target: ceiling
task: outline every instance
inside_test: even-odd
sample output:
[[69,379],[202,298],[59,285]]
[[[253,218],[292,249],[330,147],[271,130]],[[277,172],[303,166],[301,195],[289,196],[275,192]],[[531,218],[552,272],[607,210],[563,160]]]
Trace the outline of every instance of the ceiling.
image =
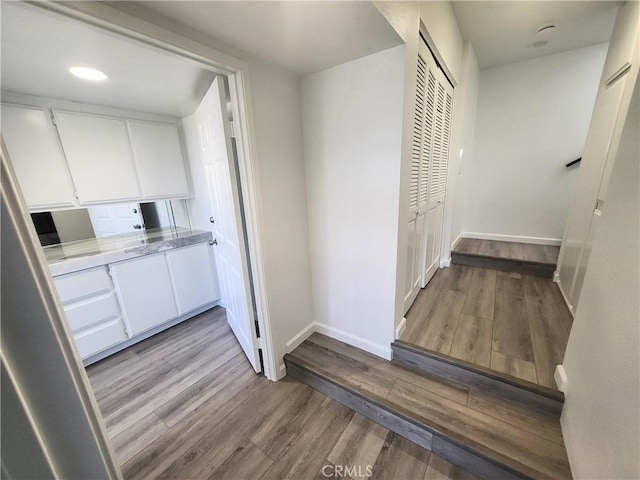
[[327,1],[145,1],[133,3],[234,47],[300,75],[305,75],[323,70],[367,55],[400,45],[402,41],[372,2],[354,1],[339,2]]
[[[138,111],[181,117],[192,114],[205,94],[215,75],[194,62],[118,36],[91,26],[43,10],[39,8],[14,2],[2,2],[1,35],[1,85],[3,90]],[[90,82],[73,77],[68,70],[75,65],[95,67],[105,72],[109,78],[103,82]]]
[[[611,36],[617,11],[622,3],[615,1],[453,1],[452,5],[462,36],[473,44],[478,61],[481,70],[532,58],[609,41]],[[557,28],[537,34],[538,27],[550,23],[555,23]],[[535,47],[531,45],[540,41],[550,42],[543,46]]]

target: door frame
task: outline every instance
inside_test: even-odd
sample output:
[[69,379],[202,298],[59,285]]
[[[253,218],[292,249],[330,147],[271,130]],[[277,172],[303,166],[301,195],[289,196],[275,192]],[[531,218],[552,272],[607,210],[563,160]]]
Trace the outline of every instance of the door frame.
[[262,354],[265,377],[276,382],[280,377],[274,351],[272,329],[268,307],[264,255],[263,224],[260,206],[261,193],[257,173],[257,148],[252,106],[252,97],[248,63],[235,57],[112,7],[95,2],[56,3],[48,2],[27,2],[37,8],[42,8],[83,22],[200,63],[203,67],[228,77],[232,107],[234,114],[234,128],[236,136],[242,200],[244,205],[248,245],[260,336],[258,340]]

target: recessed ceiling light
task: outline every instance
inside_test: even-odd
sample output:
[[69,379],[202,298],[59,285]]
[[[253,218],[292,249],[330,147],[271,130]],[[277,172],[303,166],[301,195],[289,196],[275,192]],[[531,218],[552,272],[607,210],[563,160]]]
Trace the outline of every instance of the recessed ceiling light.
[[103,72],[97,69],[86,67],[76,66],[70,68],[70,72],[74,75],[80,78],[88,80],[98,81],[102,81],[108,79],[107,75]]

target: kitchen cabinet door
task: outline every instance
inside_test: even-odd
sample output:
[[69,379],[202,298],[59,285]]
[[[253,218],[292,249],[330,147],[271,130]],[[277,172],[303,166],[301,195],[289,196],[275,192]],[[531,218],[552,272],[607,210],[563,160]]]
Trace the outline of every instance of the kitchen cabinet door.
[[2,134],[21,189],[30,210],[46,210],[63,207],[72,207],[76,205],[75,190],[61,145],[55,127],[52,122],[49,111],[34,107],[19,106],[3,104],[1,112],[2,116]]
[[164,253],[159,253],[117,263],[110,265],[110,270],[123,311],[123,315],[128,325],[131,337],[141,333],[178,316],[177,306],[175,301],[170,277]]
[[147,199],[179,197],[188,197],[190,193],[179,130],[177,125],[155,123],[141,121],[127,120],[127,124],[132,148],[136,162],[143,197]]
[[206,243],[201,243],[164,252],[165,253],[174,289],[179,313],[183,314],[202,306],[220,299],[219,291],[214,273],[211,246]]
[[126,124],[124,119],[80,113],[54,111],[58,131],[80,204],[87,205],[111,202],[115,203],[138,199],[141,195],[136,168],[131,148]]

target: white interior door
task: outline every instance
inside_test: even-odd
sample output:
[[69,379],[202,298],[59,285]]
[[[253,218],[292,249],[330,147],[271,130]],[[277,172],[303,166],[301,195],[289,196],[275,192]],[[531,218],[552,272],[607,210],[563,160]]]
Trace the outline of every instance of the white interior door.
[[428,201],[425,226],[425,234],[426,238],[422,280],[422,287],[426,286],[437,270],[440,265],[440,259],[444,214],[447,172],[448,168],[449,146],[451,131],[451,121],[453,102],[453,89],[441,71],[437,70],[437,88],[435,105],[432,152],[429,168]]
[[414,113],[409,190],[409,205],[408,242],[404,305],[405,312],[410,308],[420,289],[422,249],[427,194],[428,160],[430,153],[430,141],[432,117],[433,96],[430,86],[429,79],[432,75],[428,57],[421,48],[418,57],[416,76],[416,89]]
[[[430,180],[438,178],[438,172],[433,176],[434,141],[436,117],[436,94],[440,72],[434,58],[423,41],[419,44],[412,146],[411,171],[409,189],[409,213],[406,285],[404,304],[405,312],[409,309],[421,288],[426,284],[424,275],[427,250],[428,233],[433,236],[433,228],[426,225],[429,220],[430,204]],[[438,160],[441,155],[438,150]]]
[[87,208],[89,214],[96,238],[125,233],[142,232],[144,229],[144,224],[141,212],[140,205],[136,203],[130,204],[118,204],[94,206]]
[[[260,371],[258,345],[251,297],[248,264],[244,240],[240,202],[240,194],[232,150],[230,129],[223,84],[217,76],[194,115],[184,120],[185,130],[191,130],[186,134],[193,150],[194,130],[197,131],[198,155],[204,167],[201,172],[207,183],[208,194],[206,200],[201,198],[198,205],[194,206],[193,210],[213,221],[209,223],[217,243],[215,249],[216,263],[221,291],[222,302],[226,309],[227,320],[244,351],[256,372]],[[202,204],[203,200],[209,204],[208,215]],[[195,224],[202,224],[204,220],[198,219]],[[204,190],[196,189],[196,195]],[[201,170],[198,166],[192,170]]]

